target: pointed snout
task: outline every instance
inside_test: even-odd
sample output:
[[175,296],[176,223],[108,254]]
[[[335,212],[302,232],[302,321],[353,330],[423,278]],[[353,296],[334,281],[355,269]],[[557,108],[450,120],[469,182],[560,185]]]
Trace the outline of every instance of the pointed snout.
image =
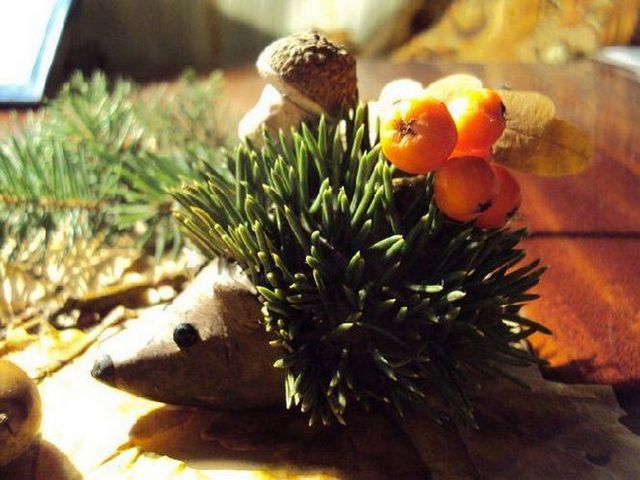
[[96,360],[91,370],[91,376],[96,379],[104,383],[112,385],[115,379],[115,367],[114,363],[112,359],[109,355],[105,355],[100,358]]

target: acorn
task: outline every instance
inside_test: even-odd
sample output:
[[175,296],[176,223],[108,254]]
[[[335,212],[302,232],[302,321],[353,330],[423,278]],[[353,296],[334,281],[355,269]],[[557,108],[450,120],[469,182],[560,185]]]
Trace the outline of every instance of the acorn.
[[0,466],[6,465],[24,453],[31,444],[39,432],[42,418],[41,401],[35,382],[29,378],[25,372],[10,361],[0,359]]
[[356,59],[344,48],[335,44],[317,32],[311,30],[297,33],[275,41],[263,50],[256,63],[260,75],[269,83],[305,110],[319,114],[338,115],[343,107],[349,107],[355,105],[357,94]]
[[240,138],[247,138],[257,145],[261,144],[261,136],[263,127],[272,135],[277,135],[279,129],[288,134],[289,128],[320,115],[335,117],[346,109],[355,105],[357,96],[356,60],[346,49],[333,43],[322,35],[309,29],[278,40],[266,47],[260,55],[256,63],[257,70],[267,84],[258,102],[241,120],[238,133]]

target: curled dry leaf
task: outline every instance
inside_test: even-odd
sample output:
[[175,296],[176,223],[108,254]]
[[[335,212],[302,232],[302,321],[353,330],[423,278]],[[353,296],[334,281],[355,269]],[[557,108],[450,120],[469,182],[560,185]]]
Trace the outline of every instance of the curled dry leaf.
[[415,451],[409,437],[399,431],[393,418],[378,410],[351,412],[348,428],[338,427],[310,428],[305,418],[294,412],[287,411],[282,408],[236,410],[229,411],[217,410],[183,409],[166,406],[154,410],[139,418],[131,430],[129,447],[137,448],[143,455],[159,454],[186,461],[192,466],[213,473],[212,478],[228,478],[219,470],[226,465],[234,465],[252,478],[269,479],[304,479],[333,480],[354,479],[383,480],[391,478],[400,478],[409,480],[429,478],[429,470]]
[[587,134],[570,123],[556,118],[554,105],[551,99],[537,92],[521,91],[504,91],[498,91],[507,110],[507,123],[505,131],[493,148],[493,156],[496,161],[510,168],[543,176],[559,176],[579,173],[588,167],[593,157],[593,146]]
[[507,110],[508,122],[508,128],[529,135],[535,134],[540,125],[549,123],[556,117],[556,108],[554,102],[548,97],[538,92],[530,91],[504,90],[499,90],[498,93],[504,104]]
[[147,454],[141,455],[137,449],[131,449],[117,456],[113,459],[91,472],[91,478],[98,480],[110,480],[116,478],[143,479],[150,479],[154,478],[163,479],[198,480],[206,480],[214,478],[215,473],[201,472],[188,466],[184,462],[162,455]]
[[39,338],[37,337],[39,336],[29,333],[25,327],[8,328],[6,333],[0,340],[0,357],[16,350],[21,350]]
[[519,376],[531,389],[524,389],[504,379],[489,383],[473,395],[476,406],[476,417],[481,430],[458,429],[468,453],[484,478],[532,480],[542,479],[579,479],[583,480],[640,478],[640,438],[627,429],[619,420],[624,414],[617,401],[611,387],[602,385],[568,385],[545,380],[535,367],[518,372]]
[[139,250],[131,245],[129,240],[123,240],[117,245],[108,248],[102,239],[80,239],[70,248],[66,248],[63,239],[54,238],[42,258],[34,255],[10,261],[0,255],[0,329],[10,324],[17,327],[24,315],[30,318],[38,316],[47,318],[59,309],[67,299],[82,296],[88,292],[97,291],[121,281],[124,273],[140,255]]

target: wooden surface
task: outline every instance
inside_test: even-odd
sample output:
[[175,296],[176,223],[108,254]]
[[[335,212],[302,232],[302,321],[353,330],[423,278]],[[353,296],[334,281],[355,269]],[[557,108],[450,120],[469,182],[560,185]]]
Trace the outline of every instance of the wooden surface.
[[[519,174],[524,200],[519,222],[529,227],[531,234],[525,245],[532,257],[540,257],[549,267],[538,290],[542,297],[528,307],[529,315],[553,329],[554,336],[533,338],[534,347],[551,362],[545,373],[551,378],[571,382],[609,383],[622,387],[640,388],[640,142],[640,79],[622,70],[592,62],[586,62],[560,67],[537,65],[392,64],[385,62],[361,62],[358,68],[361,99],[375,99],[384,83],[393,79],[408,77],[427,83],[441,76],[462,71],[478,75],[488,87],[507,85],[515,89],[537,90],[551,97],[556,104],[559,117],[572,121],[592,135],[595,145],[595,158],[590,170],[578,175],[560,178],[545,178]],[[250,108],[257,99],[263,84],[251,66],[227,73],[230,107],[236,116]]]

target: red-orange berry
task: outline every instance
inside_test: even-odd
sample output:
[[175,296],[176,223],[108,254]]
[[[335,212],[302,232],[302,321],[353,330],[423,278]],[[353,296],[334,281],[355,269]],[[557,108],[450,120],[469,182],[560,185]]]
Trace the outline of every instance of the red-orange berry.
[[458,140],[452,156],[478,156],[486,158],[490,155],[491,147],[503,133],[506,125],[504,105],[500,97],[493,89],[475,89],[466,91],[459,96],[448,102],[447,106],[456,124],[458,135]]
[[450,218],[463,222],[471,221],[491,207],[493,200],[497,193],[498,186],[496,177],[489,163],[484,158],[467,156],[454,158],[446,162],[436,173],[434,185],[434,195],[436,203],[440,210]]
[[411,174],[423,174],[438,168],[448,159],[457,141],[457,136],[455,124],[444,103],[436,98],[425,96],[408,99],[400,100],[391,105],[386,105],[381,113],[380,142],[382,150],[387,159],[401,170]]
[[522,199],[519,184],[508,169],[498,164],[490,164],[498,181],[498,192],[490,208],[485,211],[477,218],[475,223],[478,227],[486,229],[497,229],[502,227],[516,212],[521,205]]

